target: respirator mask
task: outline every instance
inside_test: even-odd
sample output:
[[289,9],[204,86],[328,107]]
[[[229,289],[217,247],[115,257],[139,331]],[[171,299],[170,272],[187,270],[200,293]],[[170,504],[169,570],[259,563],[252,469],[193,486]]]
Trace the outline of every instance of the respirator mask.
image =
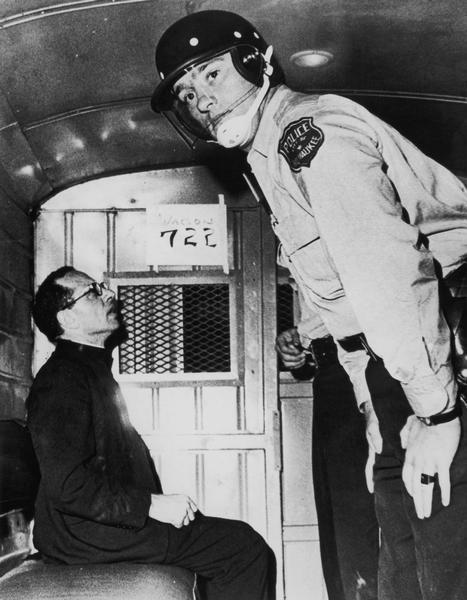
[[270,63],[273,49],[270,45],[263,56],[264,60],[263,83],[254,101],[249,108],[244,114],[225,119],[216,131],[216,138],[217,143],[226,148],[240,147],[247,142],[251,134],[252,125],[253,119],[268,91],[270,86],[270,77],[272,73],[272,67]]

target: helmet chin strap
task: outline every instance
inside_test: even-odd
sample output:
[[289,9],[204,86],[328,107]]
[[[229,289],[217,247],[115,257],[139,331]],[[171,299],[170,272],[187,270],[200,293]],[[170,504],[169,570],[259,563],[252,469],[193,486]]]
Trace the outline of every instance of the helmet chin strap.
[[259,108],[269,89],[270,85],[270,79],[273,69],[270,63],[273,51],[273,47],[269,46],[264,55],[265,65],[263,77],[263,83],[258,94],[250,107],[246,113],[225,120],[216,131],[216,139],[217,143],[226,148],[231,148],[241,146],[247,142],[251,133],[252,121],[254,116]]

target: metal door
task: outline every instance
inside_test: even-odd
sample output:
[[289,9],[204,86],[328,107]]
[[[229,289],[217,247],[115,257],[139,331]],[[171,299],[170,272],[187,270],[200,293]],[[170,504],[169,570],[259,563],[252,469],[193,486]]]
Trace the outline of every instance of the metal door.
[[[36,222],[35,251],[37,284],[52,270],[64,264],[70,264],[99,280],[106,278],[124,302],[127,320],[131,323],[131,338],[115,357],[115,374],[121,383],[132,420],[151,450],[166,493],[183,492],[192,495],[206,514],[245,520],[263,534],[273,548],[278,559],[279,594],[282,598],[282,540],[280,478],[281,463],[276,362],[274,349],[276,300],[274,238],[262,212],[247,192],[241,197],[232,197],[201,167],[140,173],[90,182],[65,191],[45,204]],[[145,209],[153,203],[216,202],[218,193],[224,193],[228,210],[229,273],[214,267],[165,267],[155,273],[145,263],[144,241]],[[52,349],[39,332],[36,336],[35,369]]]

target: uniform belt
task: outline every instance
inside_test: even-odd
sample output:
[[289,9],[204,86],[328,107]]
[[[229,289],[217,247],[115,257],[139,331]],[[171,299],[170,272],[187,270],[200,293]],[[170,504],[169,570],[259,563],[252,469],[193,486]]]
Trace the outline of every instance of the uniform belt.
[[354,352],[360,350],[365,350],[376,361],[377,357],[372,350],[368,343],[364,334],[363,333],[359,333],[338,340],[339,345],[347,352]]
[[[323,337],[315,339],[310,342],[309,349],[312,355],[314,363],[319,367],[329,366],[338,363],[338,357],[337,346],[332,336]],[[339,345],[347,352],[352,352],[360,350],[365,350],[370,356],[376,360],[376,356],[369,346],[363,333],[359,333],[338,340]]]

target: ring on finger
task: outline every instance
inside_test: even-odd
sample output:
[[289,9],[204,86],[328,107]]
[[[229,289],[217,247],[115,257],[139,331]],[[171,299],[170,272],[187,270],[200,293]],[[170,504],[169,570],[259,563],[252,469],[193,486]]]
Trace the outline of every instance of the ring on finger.
[[428,485],[434,483],[436,483],[435,482],[437,478],[436,474],[434,475],[430,475],[425,473],[421,473],[421,477],[420,480],[422,485]]

